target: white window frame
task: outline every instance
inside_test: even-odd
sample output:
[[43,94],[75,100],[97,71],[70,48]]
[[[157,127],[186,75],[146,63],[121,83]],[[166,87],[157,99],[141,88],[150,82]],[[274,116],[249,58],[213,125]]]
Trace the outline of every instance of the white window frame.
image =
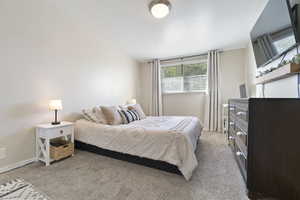
[[[201,63],[205,62],[208,65],[208,64],[207,56],[203,56],[202,58],[195,59],[184,61],[185,60],[181,61],[170,62],[162,63],[161,65],[161,69],[165,67],[176,66],[176,65],[189,64],[194,64]],[[200,90],[184,91],[186,90],[180,91],[173,91],[165,92],[167,91],[162,91],[162,94],[178,94],[199,93],[203,93],[207,94],[208,90],[208,69],[206,74],[207,78],[206,82],[206,89],[204,90]],[[161,80],[163,79],[162,77]],[[162,80],[161,83],[162,85]],[[208,67],[207,65],[207,69]]]

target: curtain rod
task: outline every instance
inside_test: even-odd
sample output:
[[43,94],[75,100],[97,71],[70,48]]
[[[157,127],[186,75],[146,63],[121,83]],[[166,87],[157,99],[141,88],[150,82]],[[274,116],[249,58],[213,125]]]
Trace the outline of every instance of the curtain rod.
[[201,54],[188,56],[175,57],[173,58],[163,59],[159,60],[162,62],[173,61],[171,60],[185,59],[197,57],[203,56],[207,56],[208,54],[209,53],[205,53]]
[[[174,60],[183,59],[191,58],[195,57],[206,56],[208,55],[208,51],[207,53],[198,54],[189,56],[182,56],[170,58],[162,59],[158,59],[162,62],[165,62]],[[149,61],[146,62],[148,63],[153,62],[151,61],[153,60],[149,60]],[[219,53],[223,53],[223,50],[220,50]]]

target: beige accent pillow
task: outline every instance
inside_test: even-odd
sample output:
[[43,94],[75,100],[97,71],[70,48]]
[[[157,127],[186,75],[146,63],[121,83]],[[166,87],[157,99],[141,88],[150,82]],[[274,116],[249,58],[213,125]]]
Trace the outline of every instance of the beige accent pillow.
[[106,124],[106,120],[103,113],[99,107],[94,107],[91,109],[83,109],[82,111],[83,115],[86,120],[91,121],[97,123],[99,123]]
[[107,124],[107,122],[104,114],[100,106],[96,108],[99,108],[95,111],[97,112],[95,113],[98,120],[101,121],[102,124]]
[[146,116],[141,106],[139,105],[141,104],[136,104],[132,105],[129,105],[128,108],[130,110],[136,110],[138,113],[140,117],[140,119],[145,119],[146,117]]
[[122,119],[118,111],[118,107],[114,106],[101,106],[101,109],[104,115],[107,122],[107,124],[112,125],[117,125],[122,124]]

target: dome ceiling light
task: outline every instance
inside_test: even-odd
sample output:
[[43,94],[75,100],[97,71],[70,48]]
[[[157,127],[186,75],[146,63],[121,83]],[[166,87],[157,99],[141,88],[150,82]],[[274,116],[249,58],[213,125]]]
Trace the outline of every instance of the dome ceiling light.
[[160,19],[165,17],[169,14],[171,9],[171,5],[169,1],[167,0],[154,0],[150,3],[149,8],[151,13],[155,18],[159,18]]

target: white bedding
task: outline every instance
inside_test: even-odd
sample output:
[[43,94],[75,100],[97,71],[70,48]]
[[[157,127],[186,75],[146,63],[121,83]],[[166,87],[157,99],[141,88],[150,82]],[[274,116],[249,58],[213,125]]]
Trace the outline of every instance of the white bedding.
[[97,146],[101,148],[150,159],[163,161],[175,165],[182,173],[186,180],[190,179],[194,170],[198,164],[195,154],[195,152],[197,141],[201,134],[202,127],[199,121],[196,117],[175,117],[148,117],[145,119],[133,122],[129,124],[113,126],[94,123],[86,120],[79,120],[76,122],[75,135],[76,140],[89,144]]

